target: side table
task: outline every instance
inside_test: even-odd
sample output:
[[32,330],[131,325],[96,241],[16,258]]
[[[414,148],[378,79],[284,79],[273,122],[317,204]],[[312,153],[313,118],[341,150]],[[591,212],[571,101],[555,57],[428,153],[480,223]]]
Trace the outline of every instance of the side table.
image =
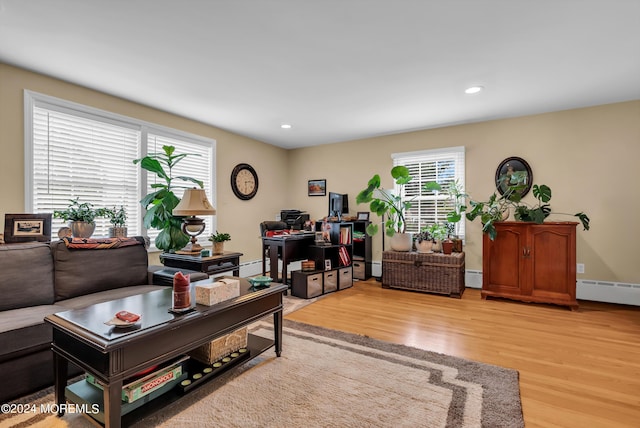
[[221,254],[213,255],[209,257],[182,255],[170,253],[161,253],[160,260],[165,266],[177,268],[188,269],[203,272],[209,275],[225,272],[233,271],[233,276],[239,277],[240,265],[240,258],[244,253],[225,251]]

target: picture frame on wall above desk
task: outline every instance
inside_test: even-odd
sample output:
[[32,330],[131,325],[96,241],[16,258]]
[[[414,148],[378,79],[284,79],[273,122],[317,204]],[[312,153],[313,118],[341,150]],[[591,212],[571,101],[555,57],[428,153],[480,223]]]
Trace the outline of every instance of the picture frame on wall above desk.
[[326,196],[326,179],[317,179],[315,180],[308,180],[308,196]]

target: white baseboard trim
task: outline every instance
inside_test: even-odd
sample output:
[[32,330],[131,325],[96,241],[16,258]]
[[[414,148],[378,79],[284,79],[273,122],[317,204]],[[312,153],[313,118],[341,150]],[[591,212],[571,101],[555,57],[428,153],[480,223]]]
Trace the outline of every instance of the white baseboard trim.
[[634,284],[604,281],[584,280],[578,280],[577,283],[576,295],[577,299],[620,304],[640,306],[640,284]]

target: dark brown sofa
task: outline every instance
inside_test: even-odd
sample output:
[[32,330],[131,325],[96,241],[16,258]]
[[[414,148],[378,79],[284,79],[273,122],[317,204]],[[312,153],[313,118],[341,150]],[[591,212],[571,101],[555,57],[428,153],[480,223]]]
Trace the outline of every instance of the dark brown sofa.
[[[0,402],[5,402],[53,384],[53,356],[50,346],[52,335],[51,326],[43,322],[45,315],[158,289],[162,286],[151,285],[146,245],[135,245],[101,250],[68,249],[63,241],[49,243],[31,243],[0,245],[0,345],[0,372],[2,376],[0,383]],[[73,366],[71,374],[78,374],[80,370]]]

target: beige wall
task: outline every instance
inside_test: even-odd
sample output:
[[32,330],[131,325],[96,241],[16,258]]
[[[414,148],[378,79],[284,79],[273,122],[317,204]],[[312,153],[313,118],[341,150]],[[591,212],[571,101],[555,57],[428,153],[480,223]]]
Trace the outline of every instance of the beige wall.
[[[260,259],[259,222],[267,218],[273,218],[286,203],[286,192],[281,191],[288,184],[287,167],[288,152],[283,149],[224,131],[217,128],[65,82],[0,63],[0,173],[0,224],[4,225],[4,213],[24,213],[24,168],[23,91],[26,89],[120,114],[207,137],[217,141],[216,166],[217,195],[216,202],[218,230],[230,233],[233,240],[225,244],[225,249],[243,252],[244,256],[241,261]],[[259,173],[259,191],[256,197],[250,201],[241,201],[233,195],[229,183],[231,171],[236,164],[242,162],[250,163]],[[157,262],[157,256],[152,255],[151,262]]]
[[[313,218],[321,218],[327,212],[327,197],[307,197],[307,179],[327,179],[327,190],[350,194],[351,211],[366,211],[368,207],[355,205],[355,196],[373,174],[380,173],[387,187],[392,185],[388,172],[391,167],[391,153],[462,145],[466,147],[467,191],[475,197],[484,198],[491,194],[496,166],[507,156],[521,156],[532,166],[535,183],[549,185],[553,192],[552,206],[554,211],[572,213],[584,211],[591,217],[592,231],[578,231],[578,263],[585,263],[586,273],[577,277],[586,279],[640,283],[640,272],[635,244],[640,235],[640,227],[633,214],[640,211],[640,180],[635,172],[640,158],[640,101],[615,104],[523,117],[421,131],[288,151],[187,119],[24,70],[0,64],[0,208],[0,214],[24,211],[23,106],[23,90],[27,89],[182,130],[217,140],[217,188],[218,230],[231,233],[232,239],[225,248],[244,252],[243,261],[260,259],[258,223],[265,219],[273,219],[283,207],[307,210]],[[255,166],[261,183],[258,195],[250,201],[240,201],[232,193],[229,184],[231,169],[242,161]],[[481,233],[478,223],[467,223],[467,269],[481,269]],[[374,238],[374,260],[380,260],[381,237]],[[568,220],[572,217],[560,216],[556,220]]]
[[[492,193],[495,170],[502,160],[513,155],[526,159],[532,168],[535,183],[548,185],[553,193],[551,203],[553,211],[573,214],[584,210],[591,218],[591,230],[584,232],[580,226],[577,241],[577,261],[585,264],[585,274],[578,274],[579,278],[586,279],[640,283],[639,259],[635,246],[640,234],[640,227],[633,214],[640,211],[640,181],[637,172],[640,155],[640,101],[628,102],[524,117],[448,127],[360,140],[332,145],[293,150],[290,157],[291,176],[296,177],[292,185],[292,205],[307,209],[315,219],[327,214],[327,198],[306,197],[305,180],[327,178],[327,190],[350,194],[350,212],[369,211],[365,205],[355,206],[355,195],[366,186],[368,179],[376,173],[380,173],[384,187],[392,187],[389,171],[392,165],[391,153],[457,146],[466,146],[466,189],[473,197],[485,200]],[[482,237],[479,223],[467,223],[466,258],[467,268],[481,270]],[[374,260],[380,260],[381,236],[374,237]],[[554,220],[564,221],[576,219],[569,216],[551,216]]]

